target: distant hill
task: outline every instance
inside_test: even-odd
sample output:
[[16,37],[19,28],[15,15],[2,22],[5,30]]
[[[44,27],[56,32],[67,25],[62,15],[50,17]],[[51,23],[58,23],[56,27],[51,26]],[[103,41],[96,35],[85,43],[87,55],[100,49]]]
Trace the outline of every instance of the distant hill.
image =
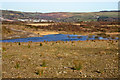
[[46,13],[30,12],[26,12],[14,11],[6,10],[2,10],[2,17],[6,19],[14,20],[21,19],[43,19],[52,20],[58,22],[73,22],[88,21],[95,21],[99,20],[106,21],[117,21],[118,17],[118,12],[120,11],[108,11],[92,12],[85,13],[75,12],[62,12]]
[[109,11],[105,10],[106,11],[99,11],[102,12],[120,12],[120,10],[113,10]]

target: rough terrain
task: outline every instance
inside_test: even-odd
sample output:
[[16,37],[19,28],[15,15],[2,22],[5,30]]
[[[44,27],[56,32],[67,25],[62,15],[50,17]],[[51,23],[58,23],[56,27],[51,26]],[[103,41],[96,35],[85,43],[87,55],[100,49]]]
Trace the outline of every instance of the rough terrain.
[[[24,43],[26,42],[16,43],[1,43],[3,44],[2,57],[3,61],[2,68],[2,77],[5,78],[50,78],[114,78],[118,77],[118,41],[114,40],[115,41],[109,40],[94,40],[92,41],[74,41],[66,42],[68,41],[46,42],[32,42]],[[78,67],[79,69],[75,68]]]

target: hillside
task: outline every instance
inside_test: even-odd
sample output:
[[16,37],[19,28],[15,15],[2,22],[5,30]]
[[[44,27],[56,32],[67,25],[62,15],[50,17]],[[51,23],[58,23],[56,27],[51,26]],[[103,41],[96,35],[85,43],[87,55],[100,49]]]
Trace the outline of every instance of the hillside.
[[29,12],[24,12],[16,11],[2,10],[2,14],[3,18],[13,20],[22,19],[20,18],[25,19],[27,18],[32,19],[43,19],[52,20],[58,22],[72,22],[87,21],[95,21],[99,20],[106,21],[117,21],[118,17],[118,12],[120,11],[108,11],[92,12],[85,13],[73,12],[59,12],[49,13],[45,13]]

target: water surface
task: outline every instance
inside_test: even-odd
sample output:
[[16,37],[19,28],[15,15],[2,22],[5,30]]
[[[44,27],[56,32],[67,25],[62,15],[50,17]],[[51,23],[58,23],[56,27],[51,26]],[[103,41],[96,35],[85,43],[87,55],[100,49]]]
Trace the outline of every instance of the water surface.
[[28,41],[37,42],[50,41],[78,41],[81,40],[79,41],[92,40],[117,40],[118,38],[117,36],[115,39],[109,38],[111,37],[107,38],[99,37],[94,35],[90,36],[74,35],[66,34],[52,34],[50,35],[45,35],[42,37],[36,37],[22,38],[14,39],[4,40],[0,40],[0,42],[30,42]]

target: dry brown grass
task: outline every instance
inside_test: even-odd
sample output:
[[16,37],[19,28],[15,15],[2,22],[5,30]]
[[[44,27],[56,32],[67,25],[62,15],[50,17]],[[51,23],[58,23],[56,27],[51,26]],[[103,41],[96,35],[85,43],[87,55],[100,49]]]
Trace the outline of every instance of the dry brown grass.
[[31,23],[33,24],[28,24],[26,25],[37,26],[44,26],[53,25],[53,23]]

